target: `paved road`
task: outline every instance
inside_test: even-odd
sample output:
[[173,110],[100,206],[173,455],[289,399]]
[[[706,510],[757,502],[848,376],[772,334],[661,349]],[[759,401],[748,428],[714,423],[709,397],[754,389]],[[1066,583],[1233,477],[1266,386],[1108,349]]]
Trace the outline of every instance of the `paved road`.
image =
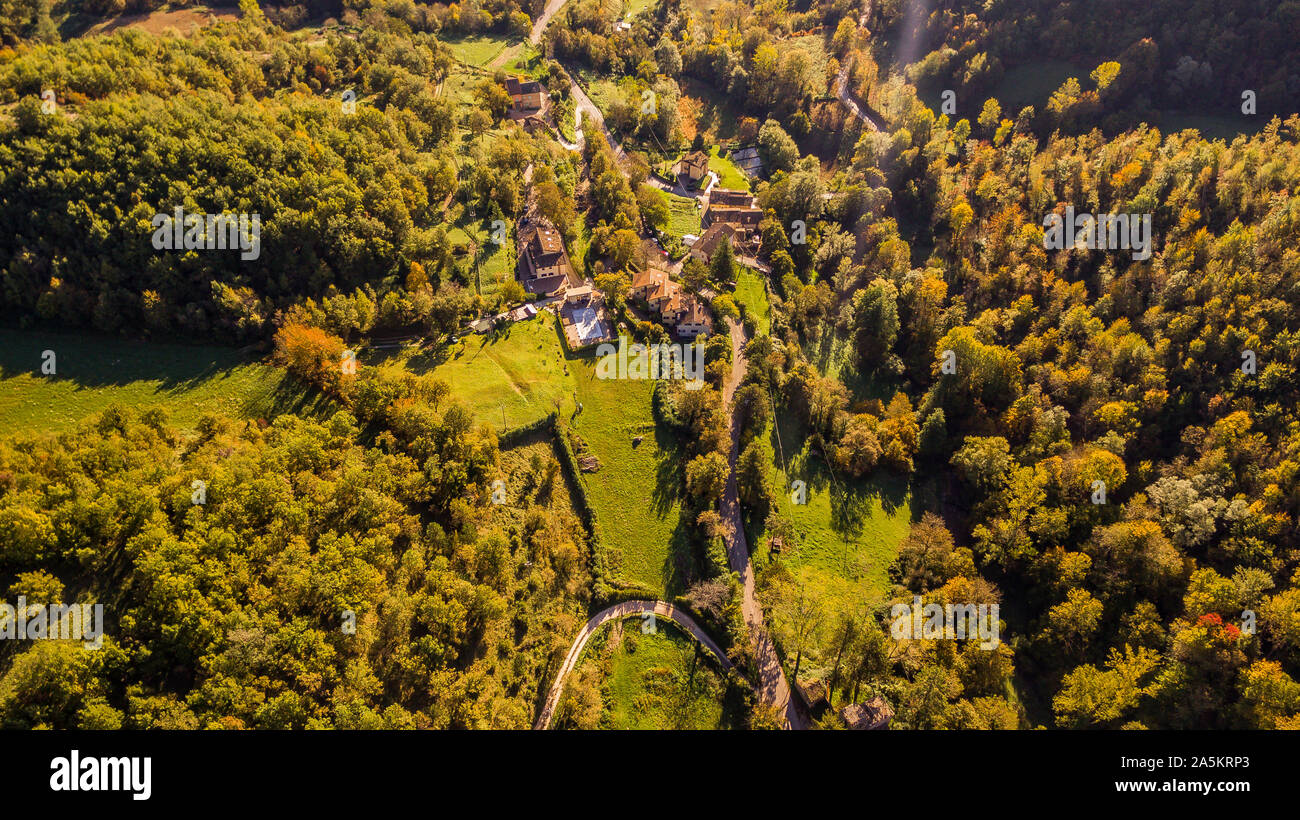
[[[602,113],[580,86],[575,78],[571,80],[570,91],[576,103],[576,109],[580,114],[580,130],[577,135],[579,144],[583,144],[583,136],[581,132],[592,123],[603,132],[614,153],[620,167],[626,174],[630,164],[626,153],[618,140],[607,127]],[[571,78],[575,76],[569,66],[565,65],[565,71],[569,73]]]
[[725,653],[698,625],[689,614],[664,601],[633,600],[616,604],[594,615],[585,625],[571,646],[549,692],[542,711],[534,726],[535,730],[547,729],[560,699],[566,678],[576,665],[589,639],[601,625],[611,620],[624,618],[642,613],[653,612],[656,617],[669,620],[684,629],[705,647],[720,663],[725,670],[730,670],[731,664]]
[[545,6],[542,14],[535,22],[530,34],[530,42],[535,45],[539,44],[543,33],[552,18],[565,4],[568,0],[548,0]]
[[[575,74],[567,64],[563,66],[571,79],[570,91],[575,101],[578,121],[576,125],[576,144],[579,148],[585,147],[584,124],[594,122],[599,129],[603,131],[621,167],[626,171],[628,162],[627,156],[619,142],[607,128],[602,114],[576,81]],[[541,15],[535,22],[530,35],[530,42],[535,45],[540,43],[543,33],[554,15],[562,9],[567,0],[548,0]]]

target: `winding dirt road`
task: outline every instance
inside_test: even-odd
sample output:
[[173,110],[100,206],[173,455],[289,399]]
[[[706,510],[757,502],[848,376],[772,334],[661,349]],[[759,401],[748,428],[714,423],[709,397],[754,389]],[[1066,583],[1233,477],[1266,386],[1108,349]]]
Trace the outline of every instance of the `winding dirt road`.
[[653,613],[655,617],[669,620],[686,631],[707,649],[719,662],[725,670],[730,670],[731,664],[725,653],[698,625],[687,613],[664,601],[633,600],[613,605],[593,616],[585,625],[571,646],[549,692],[543,708],[534,726],[535,731],[548,728],[563,691],[565,680],[576,665],[589,639],[601,625],[609,621],[645,613]]

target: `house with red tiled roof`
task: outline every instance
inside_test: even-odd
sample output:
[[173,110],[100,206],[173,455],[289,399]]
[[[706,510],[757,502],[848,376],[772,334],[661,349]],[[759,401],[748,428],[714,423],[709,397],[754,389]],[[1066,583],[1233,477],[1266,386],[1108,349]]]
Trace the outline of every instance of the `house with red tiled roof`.
[[722,221],[711,225],[704,232],[692,245],[690,251],[691,255],[700,261],[707,264],[723,241],[730,241],[734,249],[738,249],[740,242],[740,231],[733,225]]
[[708,310],[700,299],[690,294],[683,294],[685,304],[683,309],[675,314],[675,320],[672,326],[679,337],[692,339],[698,336],[711,334],[713,330],[713,320]]
[[744,240],[757,230],[762,217],[762,210],[756,205],[754,196],[746,191],[716,188],[709,193],[709,203],[702,217],[702,227],[708,228],[716,224],[728,224],[735,228]]
[[695,185],[708,173],[708,167],[709,155],[703,151],[697,150],[688,153],[672,166],[673,173],[680,178],[684,178],[684,184]]
[[656,314],[664,326],[675,331],[680,337],[689,338],[712,332],[712,318],[704,304],[694,295],[688,292],[677,282],[671,279],[667,271],[653,267],[634,275],[629,294],[632,299],[642,304]]
[[633,299],[644,304],[649,308],[657,313],[661,311],[663,306],[675,295],[681,290],[681,286],[671,279],[667,271],[657,268],[651,267],[634,275],[629,294]]
[[537,80],[522,80],[514,76],[510,76],[505,79],[505,87],[512,100],[511,115],[522,116],[542,108],[544,104],[545,89]]
[[528,223],[521,229],[519,240],[520,254],[517,266],[520,282],[528,292],[543,295],[552,295],[561,293],[569,287],[581,286],[582,282],[573,269],[564,247],[563,240],[556,228],[546,220]]

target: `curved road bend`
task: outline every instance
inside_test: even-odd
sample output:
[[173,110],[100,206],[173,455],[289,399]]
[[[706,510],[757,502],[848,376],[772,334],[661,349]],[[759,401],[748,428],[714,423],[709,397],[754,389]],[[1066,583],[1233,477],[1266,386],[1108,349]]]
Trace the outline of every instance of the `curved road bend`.
[[[585,146],[583,122],[595,123],[604,134],[615,154],[616,159],[626,173],[628,159],[621,144],[607,128],[602,113],[573,78],[575,74],[566,64],[564,68],[571,78],[570,92],[575,101],[576,112],[580,112],[576,126],[576,144],[580,147]],[[551,20],[562,8],[568,0],[548,0],[541,15],[534,23],[529,40],[534,45],[538,45],[546,28]]]
[[667,619],[686,631],[707,649],[720,663],[725,670],[730,670],[731,664],[725,653],[698,625],[689,614],[664,601],[633,600],[613,605],[596,614],[588,621],[575,639],[564,661],[548,694],[543,708],[533,728],[539,730],[548,728],[562,693],[566,678],[576,665],[589,639],[601,625],[611,620],[624,618],[636,614],[653,612],[656,617]]

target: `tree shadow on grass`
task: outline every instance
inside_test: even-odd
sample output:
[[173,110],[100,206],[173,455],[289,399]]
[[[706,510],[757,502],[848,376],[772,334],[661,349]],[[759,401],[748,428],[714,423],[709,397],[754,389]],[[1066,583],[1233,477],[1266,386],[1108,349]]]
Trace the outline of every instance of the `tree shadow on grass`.
[[[0,333],[0,378],[12,378],[23,374],[71,382],[79,388],[119,387],[141,381],[158,382],[158,392],[184,392],[209,381],[231,375],[235,370],[259,362],[235,348],[201,345],[188,345],[174,341],[156,342],[133,341],[97,334],[78,334],[2,329]],[[41,371],[47,350],[53,352],[56,371],[53,376],[44,376]]]
[[[656,424],[653,437],[658,450],[652,496],[653,510],[657,516],[661,517],[669,513],[674,505],[679,502],[681,489],[684,478],[684,458],[680,444],[671,432]],[[647,446],[644,440],[640,446]]]
[[[408,370],[418,373],[427,373],[442,365],[454,361],[463,362],[472,364],[478,357],[485,354],[491,346],[509,339],[513,336],[513,322],[508,322],[495,327],[482,337],[482,342],[476,346],[467,345],[463,342],[441,342],[429,348],[423,348],[407,356],[404,361],[404,365]],[[401,355],[400,349],[391,351],[375,351],[375,355],[382,361]]]
[[314,386],[289,373],[284,373],[271,391],[248,398],[239,409],[244,416],[270,419],[280,415],[290,414],[322,421],[341,408],[334,400]]
[[685,591],[691,579],[698,577],[695,552],[685,518],[687,512],[683,509],[679,515],[677,523],[669,539],[668,549],[662,569],[663,583],[666,599],[670,600],[676,595]]

